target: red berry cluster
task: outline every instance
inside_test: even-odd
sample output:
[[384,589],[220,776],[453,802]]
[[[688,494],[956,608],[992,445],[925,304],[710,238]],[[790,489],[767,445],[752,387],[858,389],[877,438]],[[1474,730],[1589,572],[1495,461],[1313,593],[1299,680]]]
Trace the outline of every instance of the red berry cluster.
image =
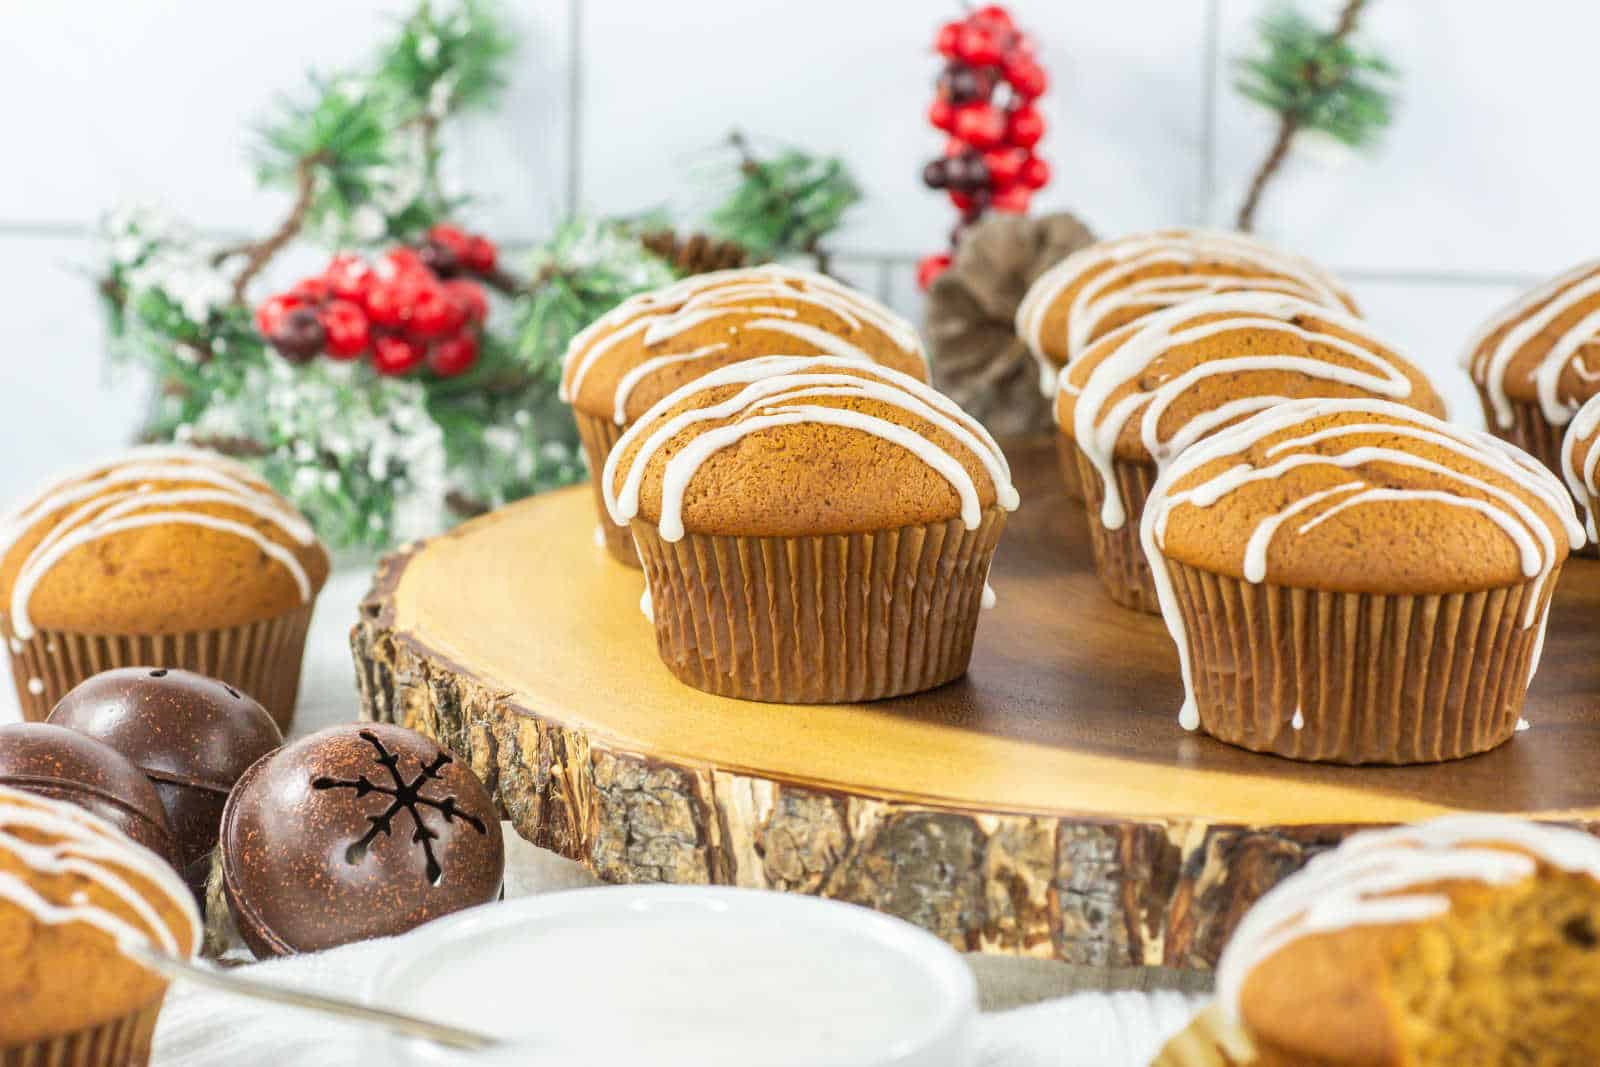
[[[1025,214],[1033,193],[1049,182],[1049,165],[1032,151],[1044,134],[1044,122],[1033,102],[1047,90],[1047,76],[1037,61],[1032,39],[1017,29],[1009,13],[999,5],[985,5],[961,20],[945,23],[938,32],[934,49],[948,61],[938,78],[936,95],[927,115],[932,126],[949,134],[943,155],[925,165],[922,180],[931,188],[945,190],[962,217],[951,235],[952,246],[962,230],[990,209]],[[943,253],[927,256],[919,263],[918,280],[923,289],[950,264],[950,255]]]
[[439,377],[454,377],[470,369],[479,357],[479,330],[489,310],[483,287],[463,275],[493,273],[497,256],[496,247],[485,238],[443,223],[430,229],[422,248],[391,248],[373,265],[353,254],[336,255],[322,274],[303,279],[287,291],[268,298],[257,308],[256,325],[283,358],[300,365],[322,355],[341,361],[367,357],[379,374],[406,375],[424,364]]

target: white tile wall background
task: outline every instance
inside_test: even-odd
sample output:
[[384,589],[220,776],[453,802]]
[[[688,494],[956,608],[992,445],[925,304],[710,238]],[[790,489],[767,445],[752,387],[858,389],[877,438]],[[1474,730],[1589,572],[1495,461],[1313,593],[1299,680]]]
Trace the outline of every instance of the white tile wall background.
[[[94,219],[118,202],[153,201],[215,231],[259,230],[283,208],[281,196],[257,192],[248,169],[249,123],[312,68],[335,69],[366,52],[377,20],[407,9],[407,0],[279,0],[268,9],[238,0],[5,0],[0,9],[0,435],[0,504],[15,497],[62,463],[97,455],[127,438],[142,403],[141,383],[108,375],[102,366],[98,310],[86,278]],[[506,0],[526,43],[502,112],[469,122],[454,144],[454,178],[481,196],[476,218],[495,232],[528,241],[572,206],[609,213],[666,204],[692,213],[710,202],[697,176],[729,127],[846,156],[869,194],[837,241],[842,271],[915,316],[920,310],[910,271],[917,256],[937,246],[952,220],[946,205],[918,185],[919,166],[941,141],[921,120],[937,65],[927,46],[935,25],[957,9],[952,0]],[[1350,279],[1368,314],[1436,370],[1460,413],[1475,419],[1470,391],[1453,371],[1457,348],[1478,321],[1522,285],[1597,251],[1600,235],[1591,175],[1600,161],[1582,82],[1600,26],[1600,6],[1580,0],[1525,0],[1517,6],[1442,0],[1374,0],[1367,28],[1406,72],[1398,121],[1373,158],[1317,150],[1299,153],[1270,192],[1260,217],[1262,235],[1323,260]],[[1104,233],[1178,222],[1226,223],[1271,132],[1267,121],[1231,93],[1229,59],[1250,44],[1250,24],[1270,0],[1125,0],[1115,5],[1013,0],[1013,10],[1039,40],[1055,84],[1044,105],[1051,126],[1044,147],[1057,175],[1038,207],[1075,209]]]

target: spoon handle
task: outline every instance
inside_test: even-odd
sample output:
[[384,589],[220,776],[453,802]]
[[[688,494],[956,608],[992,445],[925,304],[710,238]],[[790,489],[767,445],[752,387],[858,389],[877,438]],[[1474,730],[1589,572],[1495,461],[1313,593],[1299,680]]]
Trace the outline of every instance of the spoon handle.
[[473,1051],[497,1047],[502,1041],[484,1034],[341,998],[295,990],[231,974],[139,947],[127,946],[127,953],[142,965],[170,979],[189,981],[205,987],[254,999],[316,1012],[350,1021],[382,1026],[394,1032],[431,1041],[450,1048]]

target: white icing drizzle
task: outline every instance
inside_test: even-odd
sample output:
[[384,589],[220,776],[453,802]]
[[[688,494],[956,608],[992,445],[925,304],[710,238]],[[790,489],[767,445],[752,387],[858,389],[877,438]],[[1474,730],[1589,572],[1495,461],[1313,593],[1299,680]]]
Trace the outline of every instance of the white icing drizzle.
[[1297,706],[1291,719],[1291,728],[1297,732],[1303,730],[1305,725],[1305,720],[1301,707]]
[[[244,511],[261,518],[300,545],[315,544],[315,533],[306,521],[243,466],[209,452],[176,446],[133,449],[120,460],[102,463],[62,479],[0,523],[0,559],[32,528],[50,516],[66,513],[29,552],[18,570],[9,607],[14,635],[24,641],[35,633],[28,608],[34,590],[56,564],[76,548],[126,530],[170,524],[200,526],[248,540],[286,569],[295,582],[303,602],[312,596],[310,577],[297,555],[248,524],[184,508],[189,505],[216,504]],[[156,491],[151,482],[180,483],[196,487]]]
[[[1247,287],[1254,290],[1273,290],[1301,297],[1332,309],[1346,309],[1338,282],[1315,265],[1237,233],[1196,229],[1179,229],[1134,235],[1093,245],[1074,253],[1041,275],[1032,285],[1017,310],[1016,330],[1041,367],[1043,388],[1048,396],[1055,369],[1046,354],[1042,332],[1046,317],[1059,298],[1091,271],[1101,271],[1074,295],[1067,322],[1066,352],[1068,365],[1086,349],[1110,314],[1129,306],[1168,307],[1193,298]],[[1160,264],[1188,265],[1201,262],[1230,265],[1239,269],[1269,272],[1273,276],[1244,278],[1236,274],[1214,273],[1160,276],[1124,282],[1130,275]]]
[[[17,907],[42,924],[57,925],[80,923],[110,936],[119,948],[152,945],[168,955],[183,956],[199,944],[200,920],[191,894],[167,863],[146,849],[122,836],[108,823],[69,804],[45,799],[0,785],[0,850],[16,858],[23,867],[45,877],[74,876],[86,879],[123,904],[138,920],[138,926],[112,910],[89,903],[85,894],[76,894],[64,905],[50,901],[18,874],[0,871],[0,901]],[[184,938],[168,926],[147,896],[127,880],[130,873],[166,897],[189,927]]]
[[[713,272],[690,277],[667,287],[628,299],[575,336],[564,356],[560,397],[570,403],[597,362],[624,340],[638,335],[645,346],[661,344],[699,325],[727,320],[729,332],[763,330],[802,340],[827,354],[869,361],[871,355],[839,333],[792,321],[798,314],[793,308],[770,302],[779,300],[815,306],[837,318],[847,332],[855,333],[868,324],[889,338],[896,347],[926,364],[927,358],[914,327],[884,306],[826,276],[777,265]],[[644,378],[671,365],[714,355],[729,346],[725,341],[681,354],[668,354],[646,360],[621,377],[611,404],[616,424],[624,424],[627,398]]]
[[[1571,497],[1551,473],[1526,453],[1486,433],[1464,429],[1392,402],[1364,398],[1337,400],[1308,399],[1287,402],[1221,432],[1181,453],[1159,476],[1147,501],[1140,532],[1164,618],[1178,650],[1186,695],[1179,722],[1188,731],[1200,726],[1186,633],[1163,548],[1171,511],[1180,506],[1207,508],[1248,484],[1277,479],[1295,468],[1321,465],[1351,472],[1371,462],[1409,467],[1490,496],[1489,502],[1442,489],[1396,490],[1355,480],[1304,497],[1260,521],[1247,542],[1241,568],[1247,582],[1265,582],[1267,554],[1274,536],[1294,517],[1326,504],[1326,509],[1290,529],[1300,536],[1346,508],[1379,501],[1427,501],[1470,510],[1494,522],[1517,548],[1523,575],[1534,580],[1522,625],[1540,627],[1526,685],[1537,666],[1550,603],[1540,595],[1560,557],[1549,523],[1517,494],[1469,473],[1429,460],[1399,445],[1351,447],[1337,454],[1312,451],[1317,444],[1363,434],[1375,434],[1433,445],[1492,471],[1543,503],[1559,520],[1574,551],[1584,545],[1584,531],[1573,509]],[[1350,413],[1373,418],[1333,425],[1278,441],[1267,452],[1268,465],[1257,467],[1242,461],[1190,488],[1174,493],[1173,484],[1191,472],[1218,459],[1241,454],[1268,437],[1323,416]]]
[[699,360],[725,350],[729,347],[728,342],[718,342],[697,348],[687,353],[654,357],[643,362],[625,374],[619,382],[615,394],[613,418],[618,426],[626,423],[626,404],[634,389],[642,379],[668,366]]
[[[1571,307],[1600,293],[1600,260],[1588,261],[1520,296],[1485,323],[1470,340],[1463,356],[1463,364],[1488,395],[1496,423],[1503,429],[1513,426],[1514,417],[1506,386],[1510,365],[1519,352]],[[1600,310],[1582,317],[1560,336],[1536,366],[1533,377],[1540,409],[1551,425],[1566,425],[1579,405],[1558,396],[1559,379],[1567,366],[1574,365],[1586,381],[1598,380],[1578,357],[1584,345],[1600,340]],[[1506,331],[1492,349],[1486,347],[1490,337],[1502,328]]]
[[1236,1022],[1240,1017],[1240,993],[1251,971],[1282,948],[1303,937],[1356,927],[1421,922],[1447,913],[1451,900],[1443,893],[1422,891],[1422,887],[1445,881],[1468,881],[1494,886],[1511,884],[1534,875],[1539,861],[1557,869],[1600,879],[1600,843],[1583,831],[1495,816],[1450,815],[1424,823],[1352,835],[1337,850],[1322,854],[1263,896],[1240,922],[1218,964],[1217,1001]]
[[27,685],[28,690],[31,694],[38,695],[44,692],[45,686],[43,680],[37,677],[33,677],[28,680]]
[[1531,723],[1525,718],[1519,718],[1515,728],[1515,732],[1523,732],[1531,728]]
[[[1158,467],[1220,426],[1289,399],[1278,395],[1247,395],[1192,417],[1166,440],[1158,429],[1169,407],[1206,378],[1262,372],[1288,372],[1398,400],[1410,396],[1413,385],[1393,346],[1376,339],[1366,325],[1352,316],[1290,296],[1256,291],[1197,298],[1147,317],[1096,366],[1081,385],[1073,409],[1073,437],[1099,473],[1104,489],[1101,520],[1108,529],[1120,529],[1127,519],[1125,504],[1113,473],[1113,450],[1126,425],[1137,416],[1141,441]],[[1111,405],[1111,397],[1178,347],[1235,331],[1289,336],[1336,350],[1359,364],[1353,367],[1310,356],[1258,352],[1205,361],[1169,377],[1152,390],[1130,393]],[[1312,317],[1362,340],[1354,341],[1327,331],[1293,325],[1291,318]],[[1072,372],[1070,364],[1060,378],[1064,389]],[[1227,316],[1189,326],[1202,316]]]
[[[1596,476],[1600,463],[1600,421],[1600,394],[1586,402],[1573,419],[1562,443],[1562,473],[1574,497],[1584,502],[1587,532],[1591,540],[1600,541],[1600,531],[1591,502],[1600,494]],[[1588,439],[1588,444],[1582,456],[1577,455],[1579,446]]]
[[[1004,455],[987,431],[952,401],[915,378],[883,366],[837,357],[773,356],[733,363],[686,385],[657,403],[624,434],[608,456],[601,480],[605,503],[614,521],[625,526],[637,513],[644,474],[651,458],[677,436],[697,424],[731,419],[692,438],[665,464],[659,534],[668,542],[683,537],[682,504],[688,485],[709,456],[764,428],[802,423],[839,425],[886,440],[908,450],[947,479],[961,501],[961,519],[970,530],[981,522],[977,487],[961,463],[922,433],[891,421],[842,407],[796,403],[800,400],[833,397],[869,399],[894,406],[931,424],[957,441],[979,461],[993,484],[999,506],[1013,511],[1019,502]],[[738,392],[718,403],[665,417],[667,411],[690,396],[726,385],[743,386]],[[620,459],[638,439],[643,441],[618,486]]]

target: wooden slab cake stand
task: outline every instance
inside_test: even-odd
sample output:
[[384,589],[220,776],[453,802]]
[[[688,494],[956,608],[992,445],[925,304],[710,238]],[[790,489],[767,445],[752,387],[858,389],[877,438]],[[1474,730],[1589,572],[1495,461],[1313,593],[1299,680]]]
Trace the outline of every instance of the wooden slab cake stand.
[[1497,811],[1600,827],[1600,563],[1571,562],[1556,598],[1541,670],[1527,702],[1532,728],[1491,754],[1440,766],[1350,769],[1297,763],[1232,748],[1177,726],[1181,691],[1175,651],[1160,620],[1116,607],[1102,593],[1090,566],[1083,518],[1064,497],[1047,444],[1012,449],[1023,504],[1003,537],[992,577],[999,605],[981,619],[970,675],[934,692],[865,706],[779,706],[716,698],[680,685],[657,659],[651,628],[638,609],[643,578],[597,548],[590,490],[571,489],[520,502],[383,561],[352,637],[365,715],[429,732],[471,761],[525,838],[585,863],[605,881],[708,882],[816,893],[864,904],[914,921],[963,949],[1054,957],[1078,964],[1210,967],[1240,914],[1268,887],[1355,828],[1423,818],[1450,810]]

